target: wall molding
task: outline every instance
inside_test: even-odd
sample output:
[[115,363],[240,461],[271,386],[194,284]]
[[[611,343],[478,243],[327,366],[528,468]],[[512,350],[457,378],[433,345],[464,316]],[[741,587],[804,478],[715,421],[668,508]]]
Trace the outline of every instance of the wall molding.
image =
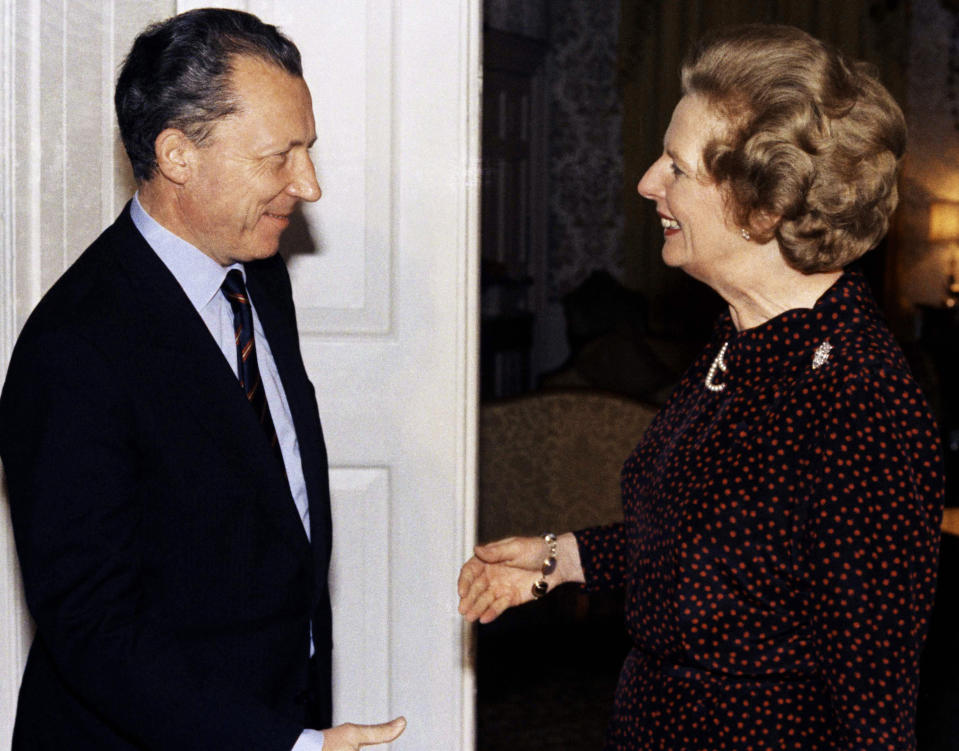
[[[462,247],[456,273],[464,293],[459,295],[455,327],[457,334],[455,361],[459,370],[456,374],[457,394],[456,436],[457,442],[456,490],[455,497],[459,502],[456,515],[460,561],[470,557],[477,539],[478,491],[480,332],[481,144],[482,92],[482,3],[478,0],[468,0],[461,5],[460,53],[463,57],[458,68],[461,72],[459,109],[461,161],[460,169],[466,180],[456,215]],[[476,677],[471,657],[475,655],[475,629],[462,620],[460,652],[465,668],[459,673],[460,749],[467,751],[476,747]]]
[[[0,7],[0,382],[5,374],[17,335],[17,295],[15,265],[16,214],[15,207],[16,84],[15,77],[15,9],[13,3],[3,3]],[[9,514],[4,477],[0,489],[0,588],[0,746],[9,747],[12,736],[15,707],[29,639],[29,621],[24,603]]]
[[14,50],[14,4],[5,2],[0,8],[0,100],[0,192],[0,373],[5,373],[16,335],[16,322],[14,263],[14,175],[15,129],[16,124],[14,92],[15,83]]

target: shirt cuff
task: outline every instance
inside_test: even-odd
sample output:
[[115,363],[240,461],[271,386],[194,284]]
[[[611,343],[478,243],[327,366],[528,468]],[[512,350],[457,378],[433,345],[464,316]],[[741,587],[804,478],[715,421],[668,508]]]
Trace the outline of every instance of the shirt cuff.
[[322,731],[310,729],[304,729],[293,747],[290,751],[322,751],[324,740],[324,735]]

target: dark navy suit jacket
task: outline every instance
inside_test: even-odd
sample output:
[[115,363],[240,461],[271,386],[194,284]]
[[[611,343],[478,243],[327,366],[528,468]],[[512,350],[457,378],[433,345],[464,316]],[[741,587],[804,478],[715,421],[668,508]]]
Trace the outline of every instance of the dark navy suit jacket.
[[[311,702],[316,726],[328,726],[330,718],[330,608],[327,584],[331,537],[327,460],[315,396],[302,363],[288,275],[279,256],[246,265],[248,286],[271,348],[293,416],[309,498],[312,544],[308,541],[282,471],[228,363],[178,283],[132,225],[128,207],[47,293],[27,322],[16,345],[0,401],[0,451],[7,477],[13,525],[27,601],[38,628],[19,694],[14,749],[290,749],[305,724],[304,700]],[[316,652],[311,695],[309,648],[311,623]]]

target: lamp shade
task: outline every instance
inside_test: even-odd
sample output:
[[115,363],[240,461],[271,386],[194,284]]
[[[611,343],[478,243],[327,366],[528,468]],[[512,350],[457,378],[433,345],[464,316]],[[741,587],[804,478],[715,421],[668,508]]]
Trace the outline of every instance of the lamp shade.
[[931,204],[930,209],[928,239],[931,242],[959,240],[959,202],[940,202]]

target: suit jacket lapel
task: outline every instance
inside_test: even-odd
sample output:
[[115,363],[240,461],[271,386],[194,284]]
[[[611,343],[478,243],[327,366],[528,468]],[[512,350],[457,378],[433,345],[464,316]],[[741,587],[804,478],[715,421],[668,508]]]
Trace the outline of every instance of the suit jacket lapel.
[[117,231],[116,245],[118,261],[128,273],[139,308],[144,317],[144,346],[149,356],[155,354],[169,381],[182,388],[184,410],[183,419],[196,419],[206,428],[211,440],[223,446],[224,461],[229,462],[237,475],[260,489],[257,496],[269,504],[269,514],[300,555],[309,556],[307,539],[290,493],[287,480],[264,438],[263,431],[237,383],[236,378],[206,326],[173,276],[133,226],[127,207],[112,229]]
[[331,518],[329,494],[327,457],[312,386],[305,371],[299,347],[292,309],[292,298],[285,301],[289,306],[289,314],[285,315],[264,283],[256,264],[246,266],[248,288],[269,343],[290,408],[297,437],[310,508],[311,538],[317,563],[323,573],[321,578],[324,582],[331,549]]

